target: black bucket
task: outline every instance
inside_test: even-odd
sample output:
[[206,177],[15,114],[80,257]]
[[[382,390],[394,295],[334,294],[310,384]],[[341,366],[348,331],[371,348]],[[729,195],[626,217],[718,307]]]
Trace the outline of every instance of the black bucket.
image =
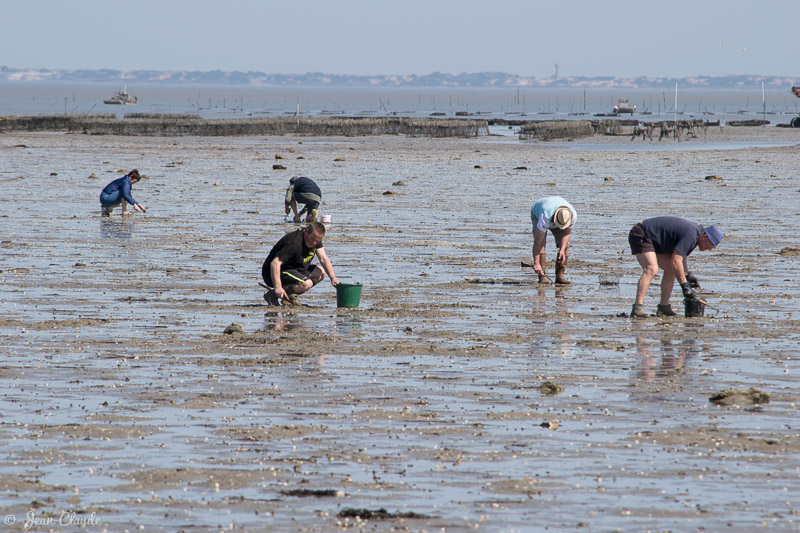
[[705,303],[698,299],[694,298],[684,298],[685,313],[685,317],[700,317],[704,316],[705,307]]

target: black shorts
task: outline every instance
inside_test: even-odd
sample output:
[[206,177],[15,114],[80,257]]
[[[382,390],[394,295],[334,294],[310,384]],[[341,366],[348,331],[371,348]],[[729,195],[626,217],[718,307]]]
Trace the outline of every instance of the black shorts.
[[641,223],[638,223],[633,226],[629,233],[628,238],[632,254],[636,255],[648,252],[655,252],[653,244],[646,236],[643,227]]
[[[311,273],[316,267],[318,265],[310,264],[306,270],[301,268],[295,269],[282,270],[280,279],[282,286],[286,286],[304,282],[308,279]],[[269,267],[266,263],[262,267],[262,277],[264,280],[265,284],[271,288],[275,288],[272,279]]]

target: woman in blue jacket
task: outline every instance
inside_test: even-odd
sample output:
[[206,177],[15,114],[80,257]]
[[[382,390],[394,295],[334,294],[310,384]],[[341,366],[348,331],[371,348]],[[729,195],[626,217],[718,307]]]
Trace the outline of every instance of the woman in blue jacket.
[[109,183],[102,191],[100,197],[100,202],[102,210],[102,216],[107,217],[111,215],[113,208],[121,204],[123,216],[127,214],[127,203],[131,204],[135,210],[146,212],[146,208],[137,202],[131,195],[132,185],[139,182],[141,178],[138,170],[134,169],[124,176]]

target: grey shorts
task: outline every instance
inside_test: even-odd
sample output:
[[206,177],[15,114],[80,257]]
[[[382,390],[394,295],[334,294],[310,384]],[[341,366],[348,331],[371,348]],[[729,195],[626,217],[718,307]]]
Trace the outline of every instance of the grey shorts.
[[295,201],[305,205],[304,210],[318,209],[321,203],[321,197],[317,195],[309,193],[300,193],[295,195]]

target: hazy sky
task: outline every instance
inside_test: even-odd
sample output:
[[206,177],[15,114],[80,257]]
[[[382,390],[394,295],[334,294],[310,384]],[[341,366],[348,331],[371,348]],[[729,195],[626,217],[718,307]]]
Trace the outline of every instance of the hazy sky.
[[800,4],[795,0],[671,0],[666,2],[615,0],[277,0],[1,0],[0,65],[14,68],[150,70],[251,71],[288,74],[313,72],[362,75],[452,73],[494,71],[545,78],[552,75],[558,62],[561,76],[677,76],[746,74],[800,77],[800,46],[798,39]]

